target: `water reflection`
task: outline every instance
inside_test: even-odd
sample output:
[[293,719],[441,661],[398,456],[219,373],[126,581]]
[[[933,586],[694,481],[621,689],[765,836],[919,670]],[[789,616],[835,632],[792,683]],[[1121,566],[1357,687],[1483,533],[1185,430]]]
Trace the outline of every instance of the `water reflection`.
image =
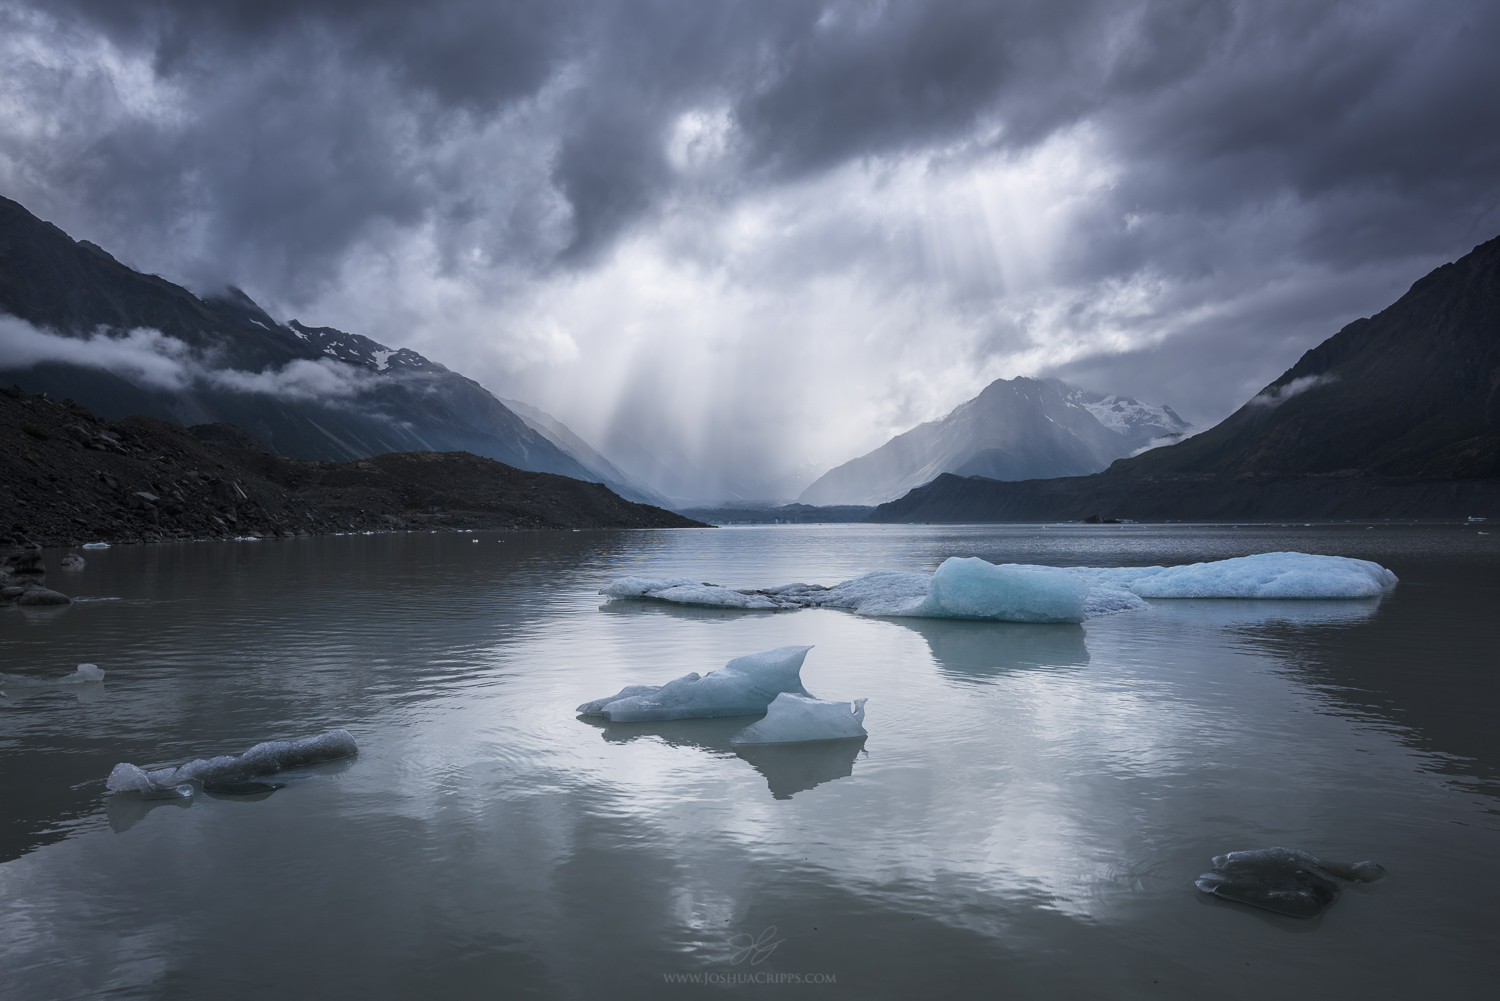
[[105,807],[107,820],[110,827],[116,834],[123,834],[145,819],[147,815],[159,808],[172,807],[179,809],[189,809],[193,803],[193,798],[159,799],[144,799],[137,793],[122,793],[108,797]]
[[1371,620],[1381,605],[1382,598],[1314,600],[1242,599],[1148,599],[1149,610],[1144,613],[1121,613],[1126,615],[1149,614],[1188,624],[1215,627],[1278,624],[1330,626],[1353,625]]
[[748,609],[686,605],[661,601],[626,599],[610,599],[598,607],[600,612],[622,616],[663,616],[675,619],[693,621],[720,621],[796,612],[801,609]]
[[80,682],[82,683],[17,685],[6,686],[0,683],[0,706],[10,703],[16,703],[41,696],[50,696],[64,695],[72,696],[77,702],[86,704],[99,702],[106,697],[105,682]]
[[701,718],[644,722],[614,722],[602,717],[578,716],[578,720],[599,729],[604,740],[616,743],[626,743],[645,738],[654,738],[668,746],[693,748],[726,757],[733,755],[730,738],[750,723],[763,717],[759,714],[745,716]]
[[809,790],[821,784],[852,775],[855,760],[863,749],[867,737],[857,737],[834,740],[781,744],[746,745],[736,748],[736,754],[753,765],[765,778],[774,799],[790,799],[795,793]]
[[947,674],[965,680],[989,679],[1011,671],[1028,669],[1082,667],[1090,663],[1084,628],[1076,624],[1039,624],[940,619],[903,618],[891,620],[923,636],[941,670]]
[[654,739],[668,746],[692,748],[720,758],[738,757],[749,763],[766,779],[768,788],[774,799],[789,799],[794,794],[852,774],[854,762],[864,746],[866,737],[794,743],[730,746],[731,737],[762,716],[724,717],[636,723],[615,723],[603,718],[578,716],[578,720],[600,730],[603,740],[614,743],[627,743],[643,739]]

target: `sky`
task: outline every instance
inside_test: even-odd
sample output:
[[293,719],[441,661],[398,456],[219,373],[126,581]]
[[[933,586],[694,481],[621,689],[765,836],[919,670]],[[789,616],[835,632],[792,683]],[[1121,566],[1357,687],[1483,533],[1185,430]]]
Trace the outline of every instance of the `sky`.
[[1479,0],[1185,2],[692,0],[295,0],[0,0],[0,193],[126,262],[207,295],[237,285],[279,318],[337,327],[410,349],[554,414],[624,466],[670,468],[677,496],[790,498],[820,473],[964,402],[997,377],[1046,376],[1163,405],[1206,427],[1241,406],[1307,350],[1352,320],[1384,308],[1423,274],[1500,232],[1500,5]]

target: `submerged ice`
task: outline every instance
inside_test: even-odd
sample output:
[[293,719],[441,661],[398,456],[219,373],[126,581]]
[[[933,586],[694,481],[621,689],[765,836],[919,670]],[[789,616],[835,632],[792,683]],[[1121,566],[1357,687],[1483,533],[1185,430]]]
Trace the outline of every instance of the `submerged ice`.
[[605,717],[614,722],[634,722],[761,714],[782,693],[809,696],[801,682],[800,670],[810,646],[789,646],[733,659],[723,668],[704,675],[691,673],[660,686],[629,685],[614,695],[580,705],[576,710],[580,715]]
[[867,733],[863,726],[865,698],[852,701],[829,701],[784,692],[770,704],[765,717],[735,734],[730,741],[731,745],[802,742],[865,737]]
[[42,687],[63,684],[75,684],[104,681],[105,672],[92,663],[78,664],[73,674],[60,677],[48,678],[36,678],[18,675],[0,674],[0,686],[19,688]]
[[1061,568],[1018,564],[992,564],[978,558],[949,558],[933,574],[893,571],[875,571],[833,586],[799,583],[759,589],[740,589],[683,578],[657,579],[630,577],[614,579],[600,592],[612,598],[657,600],[681,604],[759,610],[823,607],[847,609],[866,616],[927,617],[1039,623],[1080,622],[1087,618],[1144,608],[1146,598],[1340,599],[1377,597],[1398,580],[1390,570],[1367,560],[1292,552],[1278,552],[1172,567]]
[[197,783],[211,792],[253,787],[255,791],[267,791],[278,786],[252,780],[289,769],[351,756],[358,752],[353,736],[341,728],[317,736],[295,741],[271,741],[257,744],[238,756],[227,755],[195,760],[180,766],[148,770],[129,763],[117,764],[108,777],[106,788],[112,793],[137,791],[144,798],[192,797]]
[[1202,892],[1294,917],[1314,918],[1336,902],[1345,883],[1379,881],[1388,874],[1383,867],[1373,862],[1341,863],[1324,860],[1302,850],[1277,847],[1227,853],[1212,860],[1214,868],[1198,877],[1194,885]]

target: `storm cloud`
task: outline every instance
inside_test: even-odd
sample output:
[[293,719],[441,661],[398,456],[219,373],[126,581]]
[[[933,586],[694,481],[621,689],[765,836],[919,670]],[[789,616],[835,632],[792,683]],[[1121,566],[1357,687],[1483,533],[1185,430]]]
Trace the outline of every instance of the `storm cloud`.
[[273,310],[419,350],[507,395],[543,406],[622,461],[679,470],[668,490],[680,496],[778,495],[920,421],[939,416],[996,377],[1045,374],[1171,406],[1201,426],[1240,406],[1307,349],[1352,319],[1382,308],[1425,272],[1500,231],[1500,8],[1481,2],[867,2],[624,0],[202,3],[165,0],[0,0],[0,191],[129,264],[209,292],[233,282]]

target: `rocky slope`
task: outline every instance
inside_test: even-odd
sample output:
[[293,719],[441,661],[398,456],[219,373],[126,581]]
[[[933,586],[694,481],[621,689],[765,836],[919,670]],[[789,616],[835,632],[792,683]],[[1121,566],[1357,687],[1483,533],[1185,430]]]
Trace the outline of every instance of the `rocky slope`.
[[237,289],[205,300],[157,276],[137,273],[88,241],[78,242],[9,199],[0,198],[0,315],[0,383],[77,401],[107,419],[137,413],[186,425],[220,422],[235,424],[281,455],[310,460],[344,461],[387,452],[465,450],[523,468],[597,480],[589,469],[529,426],[480,385],[410,350],[393,350],[370,339],[331,328],[278,322]]
[[58,402],[12,388],[0,391],[0,537],[43,545],[74,545],[92,541],[123,542],[379,530],[440,528],[489,529],[694,527],[702,524],[661,509],[624,500],[600,484],[552,474],[525,471],[469,453],[424,451],[386,454],[347,463],[301,461],[278,456],[232,425],[212,424],[187,428],[143,415],[103,422],[71,401]]
[[874,451],[828,471],[798,497],[803,504],[877,504],[899,496],[943,473],[1011,480],[1081,475],[1095,472],[1158,441],[1181,436],[1190,426],[1167,407],[1149,407],[1127,397],[1093,394],[1058,381],[1023,378],[997,381],[940,420],[926,423],[895,437]]
[[1388,476],[1446,476],[1469,478],[1500,476],[1500,237],[1419,279],[1398,301],[1373,317],[1356,320],[1316,347],[1222,423],[1185,442],[1118,463],[1118,472],[1134,475],[1172,473],[1323,473],[1352,469]]

